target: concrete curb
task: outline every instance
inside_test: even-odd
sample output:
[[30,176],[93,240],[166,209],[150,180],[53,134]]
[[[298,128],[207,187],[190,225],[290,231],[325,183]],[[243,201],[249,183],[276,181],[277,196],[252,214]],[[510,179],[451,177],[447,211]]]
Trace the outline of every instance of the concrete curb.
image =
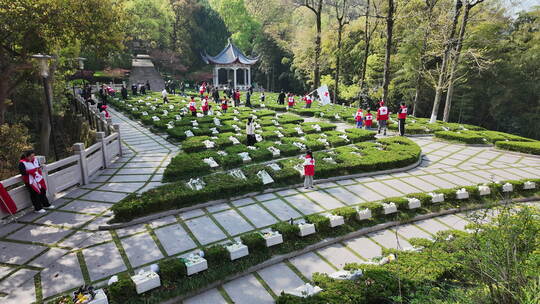
[[[162,217],[173,215],[202,208],[208,207],[219,204],[264,194],[277,192],[303,186],[301,183],[279,188],[271,188],[258,192],[252,192],[240,196],[224,199],[215,200],[200,204],[179,209],[170,210],[138,218],[128,222],[99,226],[98,230],[109,230],[122,228],[158,219]],[[354,178],[359,178],[369,176],[373,176],[403,172],[415,168],[421,164],[423,159],[423,154],[421,153],[417,161],[410,165],[400,168],[391,169],[373,172],[362,173],[350,175],[333,177],[314,181],[314,184],[319,184],[336,181]]]
[[[433,213],[418,215],[408,220],[402,221],[394,221],[378,224],[374,226],[363,228],[345,235],[333,238],[325,239],[317,243],[308,246],[302,249],[282,255],[275,256],[259,264],[255,265],[240,273],[228,276],[224,279],[214,282],[205,287],[165,301],[161,302],[163,304],[174,304],[191,297],[217,287],[233,280],[265,268],[306,253],[340,242],[353,238],[355,238],[383,230],[393,227],[446,215],[467,211],[473,211],[489,207],[489,205],[481,205],[472,207],[449,209]],[[510,203],[522,203],[540,200],[540,197],[531,197],[531,198],[512,199]],[[502,201],[495,205],[502,205],[506,203]]]

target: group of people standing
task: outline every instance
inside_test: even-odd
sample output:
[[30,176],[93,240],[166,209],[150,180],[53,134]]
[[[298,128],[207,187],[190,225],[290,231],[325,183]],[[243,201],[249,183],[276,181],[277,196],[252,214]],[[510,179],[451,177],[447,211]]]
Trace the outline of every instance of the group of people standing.
[[[278,100],[277,100],[279,105],[285,105],[285,99],[287,99],[287,107],[289,108],[293,108],[296,104],[295,96],[294,94],[289,92],[290,93],[284,94],[286,93],[282,90],[278,96]],[[311,108],[312,102],[313,102],[313,98],[309,94],[304,96],[300,99],[305,102],[305,108]]]
[[[387,133],[387,122],[391,113],[383,100],[379,101],[379,107],[377,110],[376,116],[378,127],[378,135],[382,131],[385,136]],[[356,128],[360,128],[364,127],[369,130],[372,128],[373,116],[368,108],[366,115],[360,107],[354,116],[356,123]],[[405,123],[408,111],[408,109],[405,103],[401,103],[401,104],[398,110],[398,128],[400,136],[404,136],[405,132]]]

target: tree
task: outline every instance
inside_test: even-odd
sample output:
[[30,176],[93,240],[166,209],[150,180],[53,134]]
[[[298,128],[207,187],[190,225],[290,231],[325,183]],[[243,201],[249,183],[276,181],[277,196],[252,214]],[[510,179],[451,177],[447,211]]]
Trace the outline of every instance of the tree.
[[388,0],[388,10],[386,18],[386,22],[387,26],[386,31],[386,35],[385,60],[384,66],[383,87],[383,95],[382,99],[386,101],[388,97],[388,86],[390,82],[390,63],[392,47],[392,40],[394,20],[394,15],[395,11],[394,0]]
[[451,55],[451,64],[449,73],[448,78],[448,90],[447,90],[445,106],[443,116],[443,121],[448,122],[449,118],[453,94],[455,76],[457,67],[459,63],[463,42],[468,21],[470,12],[473,7],[483,2],[485,0],[462,0],[464,5],[463,6],[463,16],[461,22],[459,34],[457,41]]
[[[365,80],[367,68],[367,63],[369,55],[372,36],[377,29],[379,21],[382,17],[377,14],[377,8],[373,2],[374,13],[375,12],[374,16],[370,15],[372,4],[371,0],[366,0],[365,12],[364,17],[365,18],[364,37],[365,42],[364,49],[363,61],[360,79],[360,93],[364,92],[365,84]],[[371,16],[375,18],[375,22],[373,26],[371,26],[370,21]]]
[[324,5],[324,0],[294,0],[294,3],[299,6],[308,8],[312,12],[314,13],[316,21],[316,33],[315,44],[313,76],[314,84],[314,88],[318,88],[320,85],[320,77],[321,79],[320,70],[321,41],[322,23],[321,19]]
[[355,18],[356,12],[352,8],[359,5],[359,1],[349,0],[327,0],[327,5],[333,7],[335,10],[335,16],[338,26],[338,30],[337,49],[335,53],[336,60],[335,83],[335,87],[333,97],[333,102],[336,103],[339,92],[339,81],[341,65],[340,61],[342,53],[342,37],[343,31],[345,26],[349,24],[351,20]]
[[438,81],[435,88],[436,94],[433,103],[433,107],[431,116],[430,123],[435,123],[437,119],[440,103],[444,89],[447,85],[447,66],[450,59],[451,51],[454,45],[455,34],[461,10],[462,4],[462,0],[456,0],[454,7],[454,11],[448,37],[447,36],[441,65],[439,71]]

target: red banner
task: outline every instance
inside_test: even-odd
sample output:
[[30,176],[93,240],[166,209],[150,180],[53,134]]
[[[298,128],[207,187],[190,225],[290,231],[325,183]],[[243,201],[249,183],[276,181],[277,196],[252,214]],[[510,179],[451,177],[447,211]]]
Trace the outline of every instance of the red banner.
[[14,214],[17,212],[17,207],[15,203],[7,191],[1,183],[0,184],[0,209],[7,213]]

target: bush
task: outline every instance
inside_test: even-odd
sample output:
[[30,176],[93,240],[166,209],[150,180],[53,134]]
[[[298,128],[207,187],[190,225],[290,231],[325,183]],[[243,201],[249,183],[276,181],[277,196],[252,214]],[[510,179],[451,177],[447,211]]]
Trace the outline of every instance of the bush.
[[281,233],[284,239],[290,241],[290,240],[294,240],[298,238],[299,228],[297,225],[291,224],[288,222],[278,222],[280,223],[273,224],[271,227],[272,229]]
[[447,131],[437,131],[439,132],[435,132],[435,137],[448,140],[462,142],[468,144],[485,144],[486,142],[482,136],[472,133],[459,132]]
[[422,206],[427,206],[432,204],[432,197],[429,195],[425,193],[411,193],[413,194],[408,194],[407,197],[414,198],[420,200]]
[[494,144],[497,148],[509,150],[519,152],[530,154],[540,155],[540,141],[531,142],[511,141],[499,141]]
[[109,297],[117,303],[125,302],[133,298],[137,297],[137,293],[133,282],[128,274],[125,273],[118,275],[118,281],[114,283],[108,287]]
[[241,239],[242,243],[248,247],[250,252],[254,252],[258,251],[267,250],[266,244],[264,239],[262,235],[258,232],[253,232],[255,233],[249,233],[241,236]]
[[454,189],[438,189],[440,190],[435,190],[434,193],[440,193],[444,195],[444,199],[446,202],[455,201],[456,199],[456,190]]
[[181,279],[186,276],[187,272],[186,266],[182,260],[178,258],[168,258],[170,259],[161,260],[159,263],[159,271],[160,279],[164,281],[164,285],[168,285],[167,283],[177,282]]
[[383,214],[383,206],[379,203],[371,202],[367,202],[369,203],[363,203],[359,205],[359,209],[363,209],[367,208],[371,210],[372,216],[378,216]]
[[330,219],[327,217],[319,214],[315,214],[313,215],[309,215],[305,217],[306,221],[315,225],[316,231],[323,233],[329,232],[331,228],[330,225]]
[[403,210],[404,211],[409,210],[408,205],[408,201],[406,198],[400,197],[394,197],[390,198],[387,198],[382,200],[381,203],[395,203],[399,210]]
[[346,222],[351,222],[355,221],[357,213],[356,209],[352,207],[340,207],[342,208],[335,209],[332,213],[336,215],[342,216]]
[[210,268],[210,265],[214,266],[221,265],[230,261],[230,259],[229,254],[227,250],[223,245],[218,244],[210,247],[205,248],[204,251],[204,256],[208,263],[208,264]]

